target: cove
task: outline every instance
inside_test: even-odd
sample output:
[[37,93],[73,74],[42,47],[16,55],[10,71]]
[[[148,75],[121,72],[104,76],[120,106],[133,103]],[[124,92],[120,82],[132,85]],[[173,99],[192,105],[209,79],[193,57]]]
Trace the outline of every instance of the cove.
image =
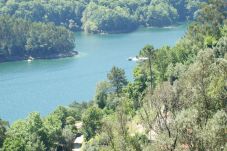
[[178,26],[170,28],[141,28],[134,32],[121,34],[87,34],[83,32],[79,32],[75,34],[76,42],[76,50],[79,51],[79,55],[74,57],[49,60],[35,60],[30,63],[26,61],[10,62],[0,64],[0,117],[11,122],[26,117],[29,112],[35,111],[40,112],[42,116],[46,115],[55,109],[58,105],[68,105],[74,101],[87,101],[91,100],[95,93],[95,87],[98,82],[106,79],[106,74],[114,65],[125,69],[128,79],[132,80],[132,73],[135,63],[127,61],[127,57],[136,56],[140,50],[147,44],[151,44],[157,48],[166,45],[172,46],[183,36],[187,29],[186,23]]

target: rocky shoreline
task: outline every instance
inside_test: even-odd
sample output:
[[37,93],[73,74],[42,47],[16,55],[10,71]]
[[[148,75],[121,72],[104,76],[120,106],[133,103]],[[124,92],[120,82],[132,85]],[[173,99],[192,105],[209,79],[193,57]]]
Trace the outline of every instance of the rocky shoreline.
[[36,56],[38,57],[34,56],[14,56],[2,57],[0,55],[0,63],[6,62],[10,62],[19,61],[26,60],[30,59],[28,58],[31,57],[34,59],[55,59],[62,58],[71,57],[75,56],[79,54],[78,51],[70,51],[68,52],[56,54],[52,54],[47,56]]

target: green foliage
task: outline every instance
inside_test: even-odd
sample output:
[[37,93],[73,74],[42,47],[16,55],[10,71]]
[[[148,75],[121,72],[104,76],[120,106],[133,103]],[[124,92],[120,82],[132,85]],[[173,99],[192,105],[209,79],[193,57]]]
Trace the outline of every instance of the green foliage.
[[211,36],[207,36],[206,38],[205,36],[204,43],[205,47],[207,47],[211,48],[215,45],[216,45],[217,42],[215,38]]
[[198,9],[200,5],[203,0],[170,0],[171,4],[176,8],[179,16],[179,20],[181,20],[181,21],[186,19],[187,20],[192,19],[194,18],[194,14]]
[[99,83],[98,84],[96,88],[95,102],[96,102],[99,108],[103,109],[107,104],[107,99],[108,95],[111,91],[111,84],[108,82],[104,81]]
[[132,146],[133,150],[138,151],[142,151],[144,147],[143,145],[148,143],[149,140],[148,139],[145,135],[137,134],[131,137],[130,138],[130,143]]
[[62,129],[61,128],[62,124],[61,121],[57,115],[52,114],[52,115],[47,116],[44,120],[44,126],[47,130],[48,139],[50,143],[50,146],[49,147],[53,149],[57,148],[57,145],[58,147],[60,141],[62,140],[61,131]]
[[116,32],[125,32],[134,30],[137,26],[134,19],[130,16],[128,11],[127,10],[120,7],[115,7],[114,9],[110,9],[110,8],[104,6],[100,6],[94,3],[90,3],[85,10],[83,14],[82,23],[83,21],[83,29],[87,32],[93,32],[98,33],[107,32],[111,33]]
[[141,68],[137,67],[134,70],[133,74],[134,76],[134,82],[132,83],[128,83],[127,88],[125,90],[127,93],[129,98],[132,99],[134,108],[136,109],[141,106],[140,105],[139,99],[142,97],[143,97],[145,89],[147,88],[147,84],[148,78],[145,70]]
[[[75,126],[69,125],[67,125],[63,128],[62,132],[63,140],[63,144],[65,144],[64,147],[64,149],[69,151],[73,148],[73,144],[76,132],[72,129],[75,129]],[[73,125],[76,123],[74,121],[74,124]]]
[[73,103],[69,105],[68,111],[69,115],[74,117],[75,120],[80,121],[81,121],[82,117],[82,115],[84,112],[89,106],[89,104],[85,102],[79,103],[75,101],[74,103],[73,101]]
[[207,123],[206,127],[202,130],[201,134],[200,138],[201,137],[205,140],[205,144],[204,144],[206,148],[207,149],[216,151],[221,150],[223,149],[226,143],[226,142],[223,141],[226,139],[226,134],[227,116],[226,111],[222,110],[219,111],[213,115],[213,116]]
[[224,25],[222,29],[221,27],[221,34],[223,37],[227,37],[227,25]]
[[[199,126],[197,122],[197,118],[199,117],[199,113],[196,109],[192,108],[190,108],[186,110],[182,110],[177,116],[175,120],[178,128],[180,140],[179,140],[181,144],[190,144],[190,148],[191,150],[195,150],[196,148],[197,147],[191,144],[201,145],[199,141],[199,132],[200,134]],[[196,144],[197,143],[199,144]]]
[[44,151],[47,149],[48,143],[46,130],[43,126],[43,123],[38,113],[31,113],[27,119],[23,121],[19,121],[14,123],[7,132],[7,136],[4,142],[3,149],[3,150],[7,151],[8,150],[13,150],[18,151],[25,150]]
[[1,148],[6,137],[6,133],[8,126],[9,128],[9,123],[8,122],[1,119],[0,120],[0,148]]
[[65,107],[59,106],[58,108],[44,119],[44,126],[47,130],[48,138],[50,142],[50,145],[49,145],[51,149],[64,148],[62,149],[70,150],[71,147],[72,149],[72,145],[73,139],[77,132],[77,130],[75,126],[75,120],[72,113],[70,109]]
[[110,0],[112,1],[104,0],[76,0],[78,1],[70,0],[50,0],[46,1],[34,0],[19,1],[15,0],[9,0],[4,2],[0,2],[0,14],[13,16],[17,18],[21,18],[35,22],[52,22],[56,25],[62,25],[71,30],[76,31],[83,29],[87,32],[91,32],[98,33],[103,32],[114,33],[125,32],[129,32],[136,29],[139,25],[148,26],[165,26],[173,24],[179,21],[184,21],[188,19],[193,19],[194,12],[197,10],[201,0],[195,0],[191,1],[187,0],[164,0],[160,1],[156,0],[146,0],[142,1],[132,0]]
[[50,24],[36,23],[34,23],[27,34],[27,39],[26,43],[25,48],[31,56],[38,57],[44,55],[58,54],[66,52],[73,50],[74,46],[74,35],[64,28],[62,27],[57,27]]
[[15,16],[17,18],[22,18],[35,22],[53,22],[57,25],[63,25],[68,28],[72,30],[80,30],[81,23],[82,13],[85,7],[85,4],[83,0],[76,1],[68,0],[61,0],[57,1],[53,0],[47,1],[40,1],[32,0],[20,1],[10,0],[3,4],[0,10],[0,13],[3,14]]
[[177,11],[171,4],[166,1],[155,1],[155,0],[151,2],[150,5],[144,6],[139,8],[136,13],[137,13],[136,15],[138,16],[141,23],[146,26],[161,26],[170,25],[177,21],[178,15]]
[[22,58],[26,58],[30,56],[37,58],[46,58],[52,55],[58,55],[62,53],[66,53],[73,50],[75,43],[74,41],[75,39],[73,34],[63,27],[57,27],[52,24],[36,23],[32,23],[25,20],[7,16],[0,16],[0,38],[1,36],[0,45],[0,60],[2,61],[7,60],[11,60],[9,59],[15,57]]
[[166,73],[166,77],[167,75],[169,82],[170,80],[171,85],[173,85],[174,81],[175,81],[181,77],[185,71],[186,70],[186,66],[181,63],[176,63],[175,66],[171,63],[170,65],[169,63]]
[[114,66],[114,68],[113,66],[111,70],[107,75],[108,79],[112,85],[112,86],[114,90],[114,92],[116,92],[118,96],[122,91],[122,88],[127,85],[128,82],[127,81],[124,70],[120,68]]
[[83,115],[82,119],[83,125],[83,133],[86,140],[89,140],[96,135],[96,134],[101,128],[102,111],[99,108],[95,107],[91,107],[86,110],[86,111]]
[[[220,150],[225,146],[224,132],[224,128],[226,124],[225,115],[227,114],[223,111],[226,106],[226,84],[224,80],[226,77],[226,61],[222,58],[215,58],[215,48],[213,49],[206,49],[199,52],[194,63],[190,64],[188,68],[181,67],[183,64],[177,64],[175,68],[170,66],[172,74],[176,79],[170,85],[169,82],[165,82],[160,85],[158,85],[152,93],[148,92],[142,106],[141,119],[147,125],[147,129],[156,133],[157,134],[151,137],[154,141],[153,143],[148,145],[148,150],[161,150],[165,151],[170,150],[182,150],[186,149],[191,150]],[[175,74],[176,71],[180,73]],[[176,67],[180,65],[180,68]],[[150,112],[151,109],[153,113]]]
[[[83,124],[82,132],[87,142],[84,145],[84,150],[98,150],[105,151],[109,150],[120,151],[144,150],[165,151],[195,150],[202,151],[207,150],[218,151],[226,148],[226,130],[227,118],[226,111],[227,89],[227,49],[225,13],[226,8],[223,4],[223,0],[211,0],[201,5],[201,9],[197,12],[197,19],[201,19],[193,24],[189,28],[185,36],[173,48],[167,47],[156,49],[148,45],[141,50],[139,55],[148,59],[142,62],[139,62],[134,71],[134,80],[128,83],[123,70],[114,66],[107,76],[108,81],[104,81],[97,85],[96,94],[93,102],[80,104],[74,102],[69,108],[63,107],[58,107],[54,112],[50,114],[42,120],[38,113],[32,113],[26,120],[15,122],[7,131],[7,127],[0,119],[0,144],[3,140],[3,150],[71,150],[72,146],[73,138],[77,131],[74,126],[75,120],[82,120]],[[195,11],[199,1],[179,1],[177,0],[165,1],[148,0],[139,2],[128,0],[122,1],[114,0],[110,2],[105,0],[98,0],[100,1],[84,2],[98,12],[91,14],[91,10],[85,10],[89,22],[92,22],[95,30],[101,30],[103,20],[96,20],[96,16],[104,19],[98,15],[100,11],[104,18],[108,21],[105,27],[109,27],[108,23],[112,20],[107,12],[111,12],[114,16],[118,13],[131,13],[138,10],[141,6],[150,8],[143,8],[154,10],[162,15],[163,10],[155,10],[160,7],[171,9],[171,12],[186,10],[185,8],[179,9],[178,7],[185,5],[190,8],[180,17],[181,19]],[[9,39],[7,33],[10,28],[5,25],[7,20],[3,20],[1,31],[5,38],[1,44],[5,46],[9,44]],[[27,22],[21,19],[22,23],[18,23],[18,27],[27,29],[27,26],[21,26]],[[121,12],[113,12],[118,8]],[[134,122],[136,116],[139,121]],[[40,23],[35,23],[36,27]],[[166,6],[167,3],[172,6]]]
[[214,48],[216,57],[224,58],[224,56],[227,52],[227,36],[223,36],[225,37],[220,38],[215,47]]
[[154,59],[154,68],[153,66],[154,70],[154,71],[157,82],[158,83],[162,82],[167,80],[167,76],[166,75],[167,69],[169,64],[174,63],[174,56],[171,51],[172,51],[170,47],[164,47],[162,48],[157,50],[155,54],[155,58],[156,58],[158,59]]
[[[156,85],[154,90],[145,89],[145,97],[140,98],[142,103],[139,112],[142,121],[146,127],[148,135],[153,133],[153,135],[148,137],[153,141],[142,149],[149,150],[161,150],[165,151],[170,150],[221,150],[225,147],[224,128],[226,124],[224,108],[226,108],[226,64],[226,41],[223,17],[224,12],[222,2],[224,1],[209,1],[208,4],[204,4],[197,14],[201,20],[191,25],[186,35],[180,40],[176,46],[172,48],[164,47],[155,51],[152,58],[151,67],[147,66],[147,62],[140,63],[137,68],[145,70],[145,74],[153,73]],[[145,51],[140,52],[145,56]],[[207,11],[208,14],[202,14]],[[208,11],[212,8],[214,10]],[[212,14],[213,11],[217,12]]]
[[68,108],[62,107],[58,107],[55,111],[43,119],[42,120],[38,113],[31,113],[26,120],[17,121],[9,128],[7,132],[4,136],[5,138],[3,146],[4,151],[12,150],[19,151],[23,150],[30,151],[35,151],[58,150],[71,150],[74,137],[77,133],[77,130],[75,126],[75,119],[70,115],[71,113]]

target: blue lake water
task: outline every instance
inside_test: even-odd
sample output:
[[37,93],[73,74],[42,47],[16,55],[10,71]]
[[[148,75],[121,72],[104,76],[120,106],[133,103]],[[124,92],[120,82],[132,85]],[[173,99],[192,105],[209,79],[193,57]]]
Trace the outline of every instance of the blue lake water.
[[126,72],[128,78],[132,80],[132,73],[135,63],[127,61],[127,58],[131,56],[136,56],[141,48],[147,44],[151,44],[157,48],[166,45],[173,46],[185,33],[187,27],[186,24],[171,28],[142,28],[132,33],[103,35],[86,34],[82,32],[76,34],[76,50],[78,50],[80,54],[74,57],[68,58],[49,60],[36,60],[30,63],[26,61],[3,63],[0,64],[0,117],[11,122],[26,117],[29,112],[37,111],[44,115],[48,114],[60,105],[68,105],[74,101],[87,101],[91,100],[95,92],[95,87],[98,82],[106,79],[106,75],[113,65],[123,68]]

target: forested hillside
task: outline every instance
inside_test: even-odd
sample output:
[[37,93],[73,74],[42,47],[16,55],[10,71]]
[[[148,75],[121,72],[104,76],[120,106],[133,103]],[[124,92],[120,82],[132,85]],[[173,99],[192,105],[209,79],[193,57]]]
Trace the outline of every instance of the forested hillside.
[[41,0],[0,0],[0,62],[26,59],[30,56],[34,58],[55,58],[75,55],[77,52],[73,52],[75,45],[73,33],[67,30],[76,31],[83,30],[87,32],[96,33],[116,33],[129,32],[134,30],[141,26],[149,27],[150,26],[157,26],[159,27],[166,26],[193,19],[199,6],[202,5],[202,0],[145,0],[141,1],[133,0],[111,0],[113,1],[105,0],[49,0],[45,1]]
[[[138,55],[149,59],[138,63],[134,71],[134,80],[130,82],[126,79],[125,73],[123,69],[114,66],[107,75],[107,79],[101,82],[97,86],[96,93],[93,99],[90,103],[73,103],[68,107],[58,107],[54,112],[43,118],[37,113],[32,113],[24,120],[20,120],[9,126],[6,121],[0,120],[0,147],[4,151],[12,150],[17,151],[71,150],[73,140],[77,134],[82,133],[85,139],[82,149],[86,151],[157,151],[221,151],[227,150],[226,138],[227,112],[226,111],[227,96],[227,3],[223,0],[210,0],[207,3],[202,5],[197,13],[196,21],[190,25],[187,32],[174,47],[164,47],[157,49],[149,45],[145,46]],[[81,132],[75,129],[75,121],[83,121],[83,126]]]
[[0,14],[4,14],[37,22],[52,22],[56,25],[63,25],[68,28],[74,31],[80,30],[82,29],[88,32],[93,32],[97,33],[102,32],[114,33],[119,32],[128,32],[136,29],[139,25],[150,26],[165,26],[177,23],[179,21],[185,21],[188,19],[193,19],[194,13],[203,0],[144,0],[140,1],[136,0],[90,0],[49,0],[45,1],[39,0],[25,0],[27,1],[19,0],[3,0],[0,4]]
[[56,27],[55,25],[48,23],[49,24],[31,22],[26,20],[8,16],[0,16],[0,62],[4,61],[17,60],[21,60],[26,59],[31,56],[35,58],[57,58],[60,54],[67,55],[73,55],[72,51],[75,46],[75,38],[73,33],[63,27]]

